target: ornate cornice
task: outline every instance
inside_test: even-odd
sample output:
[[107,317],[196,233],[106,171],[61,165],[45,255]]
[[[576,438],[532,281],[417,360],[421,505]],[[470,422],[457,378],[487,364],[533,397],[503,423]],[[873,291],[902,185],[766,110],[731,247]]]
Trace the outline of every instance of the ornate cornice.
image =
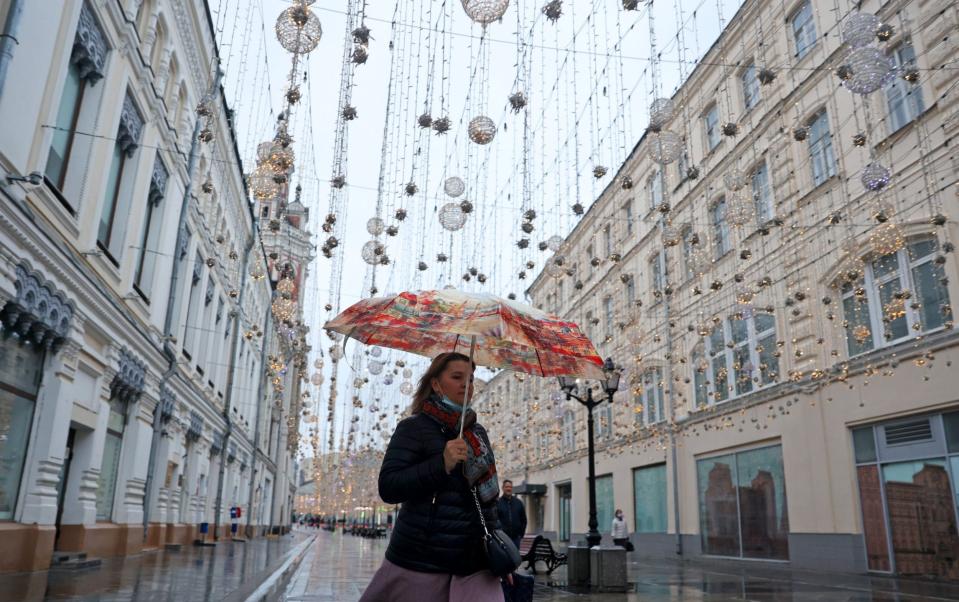
[[89,84],[94,84],[104,76],[104,69],[106,58],[109,50],[103,30],[93,12],[85,1],[82,5],[78,24],[73,44],[70,62],[78,67],[81,79],[86,80]]
[[128,90],[125,95],[122,107],[119,126],[116,143],[120,146],[123,152],[129,157],[133,155],[139,145],[143,127],[143,120]]
[[169,173],[158,153],[155,158],[153,170],[151,177],[148,198],[148,202],[152,205],[158,205],[165,195],[166,188],[169,177]]
[[117,372],[110,385],[110,391],[112,396],[126,403],[131,403],[137,401],[144,391],[146,371],[146,365],[132,354],[125,346],[119,353]]
[[14,333],[23,341],[30,341],[35,344],[56,351],[68,336],[75,308],[74,303],[62,292],[22,259],[15,269],[16,281],[15,280],[16,298],[7,302],[0,311],[0,328],[9,333]]

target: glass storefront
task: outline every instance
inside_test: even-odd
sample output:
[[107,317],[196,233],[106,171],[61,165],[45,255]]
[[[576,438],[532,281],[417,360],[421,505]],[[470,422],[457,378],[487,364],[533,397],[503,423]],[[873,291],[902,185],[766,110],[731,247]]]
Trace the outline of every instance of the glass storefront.
[[788,560],[788,516],[781,446],[777,445],[699,460],[697,466],[702,547],[705,554],[751,558]]
[[633,470],[635,533],[665,533],[667,528],[666,464],[659,465],[639,468]]
[[29,345],[21,345],[17,339],[10,337],[0,341],[0,520],[9,520],[13,518],[26,457],[36,401],[42,374],[43,352]]

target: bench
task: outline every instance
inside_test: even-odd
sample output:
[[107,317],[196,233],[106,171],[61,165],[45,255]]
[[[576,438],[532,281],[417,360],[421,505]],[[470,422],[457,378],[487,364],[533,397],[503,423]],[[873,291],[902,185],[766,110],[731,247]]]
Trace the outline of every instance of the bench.
[[521,541],[520,546],[520,550],[521,560],[527,562],[527,569],[536,575],[536,562],[541,561],[545,563],[547,568],[547,574],[551,574],[557,567],[567,563],[567,555],[556,552],[553,548],[550,540],[540,535],[536,536],[524,536]]

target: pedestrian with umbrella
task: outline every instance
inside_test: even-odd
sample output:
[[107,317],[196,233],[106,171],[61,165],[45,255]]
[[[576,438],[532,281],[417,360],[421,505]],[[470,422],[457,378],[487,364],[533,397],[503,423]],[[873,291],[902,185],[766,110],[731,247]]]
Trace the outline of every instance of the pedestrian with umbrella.
[[488,295],[472,295],[450,290],[426,291],[360,301],[326,324],[326,328],[364,343],[408,351],[433,358],[415,391],[409,417],[399,422],[386,451],[379,477],[379,493],[385,502],[401,504],[384,561],[362,597],[360,602],[503,601],[500,577],[511,583],[520,558],[515,546],[499,528],[495,508],[499,490],[495,460],[486,430],[478,423],[469,403],[473,393],[473,373],[477,364],[545,376],[561,375],[592,376],[600,372],[601,358],[575,325],[526,306]]

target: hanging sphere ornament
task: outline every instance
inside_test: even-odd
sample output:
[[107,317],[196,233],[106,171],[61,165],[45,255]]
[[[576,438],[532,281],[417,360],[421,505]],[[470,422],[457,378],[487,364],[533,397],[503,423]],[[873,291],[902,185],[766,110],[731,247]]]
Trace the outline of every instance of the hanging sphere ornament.
[[876,37],[880,24],[880,20],[876,15],[856,11],[852,11],[847,16],[842,26],[841,32],[843,41],[852,48],[859,48],[864,47],[872,43]]
[[249,183],[255,198],[259,200],[269,200],[276,196],[279,192],[279,187],[275,181],[271,170],[261,165],[254,172],[250,177]]
[[474,208],[472,203],[468,200],[464,200],[460,202],[460,208],[464,214],[468,214],[472,213]]
[[509,5],[509,0],[461,0],[462,5],[466,13],[471,20],[484,26],[502,18],[506,11]]
[[447,117],[440,118],[434,119],[432,127],[433,127],[434,132],[438,135],[444,134],[450,130],[451,126],[451,120]]
[[740,132],[740,128],[738,124],[734,122],[726,122],[721,125],[721,130],[723,134],[728,137],[736,136]]
[[406,396],[412,395],[414,391],[414,387],[412,383],[408,381],[404,381],[399,388],[400,393]]
[[381,374],[384,368],[383,362],[375,361],[370,361],[368,365],[368,370],[370,374],[377,375]]
[[417,118],[417,122],[420,127],[426,129],[431,128],[433,122],[432,117],[429,113],[423,113]]
[[895,77],[895,69],[891,59],[879,48],[869,46],[855,49],[850,54],[848,63],[852,72],[851,77],[842,84],[852,92],[861,95],[868,95],[882,88]]
[[748,182],[748,178],[746,174],[737,168],[733,168],[723,176],[723,180],[727,189],[734,191],[740,190],[746,186]]
[[380,347],[375,346],[370,348],[369,353],[371,357],[377,358],[381,356],[383,351]]
[[413,374],[412,369],[408,368],[404,368],[402,372],[402,374],[403,378],[407,380],[411,378]]
[[870,232],[870,240],[875,251],[881,255],[886,255],[896,253],[904,247],[905,243],[905,238],[899,226],[894,221],[890,220],[875,226]]
[[361,250],[361,257],[368,265],[376,265],[380,263],[380,258],[385,254],[385,247],[379,240],[370,240],[364,244]]
[[315,386],[321,386],[324,381],[324,375],[318,372],[311,375],[311,383]]
[[727,219],[732,225],[741,226],[747,224],[752,219],[753,211],[752,196],[745,190],[738,190],[728,196],[726,212]]
[[395,225],[390,225],[385,229],[385,233],[389,236],[396,236],[398,233],[398,227]]
[[467,214],[463,212],[459,203],[451,202],[442,206],[439,211],[439,220],[442,227],[449,231],[457,231],[463,227],[467,219]]
[[571,207],[574,214],[578,216],[579,216],[583,215],[585,211],[584,207],[581,203],[577,202]]
[[776,73],[771,69],[763,67],[758,70],[757,78],[762,85],[770,85],[775,81],[776,77]]
[[556,279],[562,278],[565,274],[565,257],[561,255],[555,255],[547,261],[544,270],[549,277]]
[[542,11],[548,20],[555,23],[562,16],[562,0],[551,0],[543,7]]
[[887,186],[891,179],[891,173],[889,169],[876,162],[871,162],[864,167],[861,174],[861,182],[866,189],[873,192],[878,192]]
[[418,187],[416,183],[411,181],[405,185],[404,191],[407,196],[414,196],[418,191]]
[[518,113],[522,111],[526,106],[528,101],[525,95],[522,91],[518,91],[508,97],[511,108],[514,113]]
[[319,19],[305,4],[295,3],[280,14],[275,25],[275,31],[279,42],[286,51],[297,54],[307,54],[316,48],[322,35],[322,29]]
[[382,234],[385,228],[385,224],[383,220],[377,217],[373,217],[368,220],[366,224],[366,228],[368,233],[374,236],[378,236]]
[[888,24],[883,24],[879,26],[876,32],[876,36],[878,40],[882,42],[886,42],[890,40],[894,33],[894,29],[892,25]]
[[444,183],[444,190],[447,195],[454,198],[461,196],[465,191],[465,184],[463,180],[457,176],[453,176],[446,179]]
[[671,98],[657,98],[651,103],[649,111],[650,115],[650,121],[649,128],[651,131],[658,132],[665,128],[667,124],[671,121],[674,115],[674,104]]
[[681,235],[679,230],[676,226],[669,222],[663,224],[662,233],[662,242],[665,247],[670,247],[678,245],[681,240]]
[[682,138],[677,134],[669,130],[663,130],[660,132],[655,132],[651,134],[649,142],[648,151],[650,158],[655,162],[662,165],[669,164],[677,160],[681,153],[682,149]]
[[494,139],[497,129],[493,120],[486,116],[481,115],[472,119],[468,125],[468,133],[470,140],[479,145],[484,145],[488,144]]
[[295,156],[292,148],[278,143],[274,143],[271,149],[268,161],[274,172],[280,174],[286,174],[293,166],[295,162]]
[[324,363],[323,358],[320,357],[315,360],[313,365],[317,370],[321,370],[324,366]]
[[369,55],[368,46],[361,44],[356,44],[354,48],[351,58],[354,64],[364,64],[367,62]]
[[407,211],[404,209],[400,208],[395,211],[394,217],[399,221],[404,221],[407,216]]
[[554,253],[559,251],[563,244],[564,240],[561,236],[557,235],[553,235],[547,239],[546,244],[548,249]]

